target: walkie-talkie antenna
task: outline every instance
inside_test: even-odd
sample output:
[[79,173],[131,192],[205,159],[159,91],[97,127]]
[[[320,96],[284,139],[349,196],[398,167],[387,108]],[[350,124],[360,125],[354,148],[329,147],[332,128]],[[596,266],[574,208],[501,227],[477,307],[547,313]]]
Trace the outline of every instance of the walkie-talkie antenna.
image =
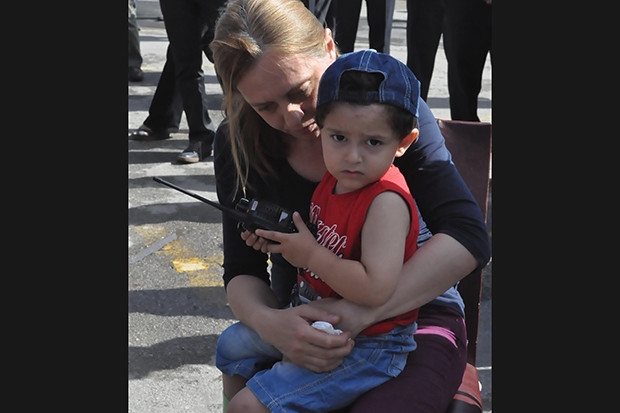
[[241,198],[235,208],[228,207],[212,201],[192,192],[166,181],[159,177],[152,177],[155,181],[161,183],[186,194],[220,210],[235,219],[242,225],[243,229],[253,232],[258,228],[289,233],[298,231],[292,220],[292,214],[276,205],[265,202],[259,202],[256,200],[249,200]]
[[161,183],[186,194],[212,206],[218,209],[223,212],[227,213],[238,220],[245,222],[247,218],[245,214],[235,209],[228,207],[222,205],[216,202],[212,201],[197,194],[180,187],[165,180],[156,176],[152,178],[155,181]]

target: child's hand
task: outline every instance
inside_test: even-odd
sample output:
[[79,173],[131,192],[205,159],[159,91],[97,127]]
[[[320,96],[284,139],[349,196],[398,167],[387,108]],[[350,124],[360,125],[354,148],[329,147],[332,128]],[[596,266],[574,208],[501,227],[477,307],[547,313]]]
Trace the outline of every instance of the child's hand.
[[247,246],[251,247],[256,250],[260,250],[263,252],[267,252],[266,247],[271,241],[267,239],[260,237],[254,233],[250,231],[244,230],[246,231],[241,232],[241,237],[245,242]]
[[260,237],[273,241],[273,243],[267,243],[262,245],[262,252],[281,253],[286,260],[294,266],[305,268],[309,267],[309,258],[316,247],[319,246],[314,236],[306,225],[298,212],[293,212],[293,221],[298,231],[297,233],[285,233],[258,229],[254,232]]

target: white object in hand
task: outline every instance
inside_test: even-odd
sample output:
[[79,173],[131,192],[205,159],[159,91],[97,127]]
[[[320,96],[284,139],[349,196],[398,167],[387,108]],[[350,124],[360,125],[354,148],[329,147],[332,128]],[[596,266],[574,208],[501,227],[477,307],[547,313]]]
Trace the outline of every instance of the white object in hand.
[[338,335],[342,333],[342,330],[338,329],[334,329],[334,328],[331,323],[323,321],[315,321],[311,326],[317,329],[333,335]]

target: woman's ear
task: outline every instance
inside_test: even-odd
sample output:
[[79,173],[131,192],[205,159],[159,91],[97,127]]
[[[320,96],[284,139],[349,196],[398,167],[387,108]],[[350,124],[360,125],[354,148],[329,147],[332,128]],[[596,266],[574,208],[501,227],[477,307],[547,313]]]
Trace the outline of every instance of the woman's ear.
[[401,140],[396,152],[395,157],[399,157],[403,155],[409,147],[410,146],[417,140],[419,134],[419,130],[417,128],[413,128],[415,129],[412,129],[411,133],[407,135]]
[[324,37],[328,51],[328,53],[333,61],[334,60],[338,57],[339,53],[333,37],[331,29],[325,27],[324,32]]

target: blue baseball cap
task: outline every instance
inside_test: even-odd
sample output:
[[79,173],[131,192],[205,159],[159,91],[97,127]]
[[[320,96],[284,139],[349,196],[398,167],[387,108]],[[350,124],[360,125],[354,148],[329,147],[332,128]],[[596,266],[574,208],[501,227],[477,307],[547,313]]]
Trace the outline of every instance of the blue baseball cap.
[[[319,86],[317,106],[333,101],[350,102],[354,103],[361,100],[368,103],[377,103],[390,104],[404,109],[418,117],[418,103],[420,95],[420,83],[413,73],[404,63],[388,54],[380,53],[373,49],[366,49],[341,55],[328,67],[322,76]],[[372,73],[381,73],[383,77],[378,91],[367,92],[361,97],[359,92],[340,90],[340,76],[347,71],[358,71]]]

